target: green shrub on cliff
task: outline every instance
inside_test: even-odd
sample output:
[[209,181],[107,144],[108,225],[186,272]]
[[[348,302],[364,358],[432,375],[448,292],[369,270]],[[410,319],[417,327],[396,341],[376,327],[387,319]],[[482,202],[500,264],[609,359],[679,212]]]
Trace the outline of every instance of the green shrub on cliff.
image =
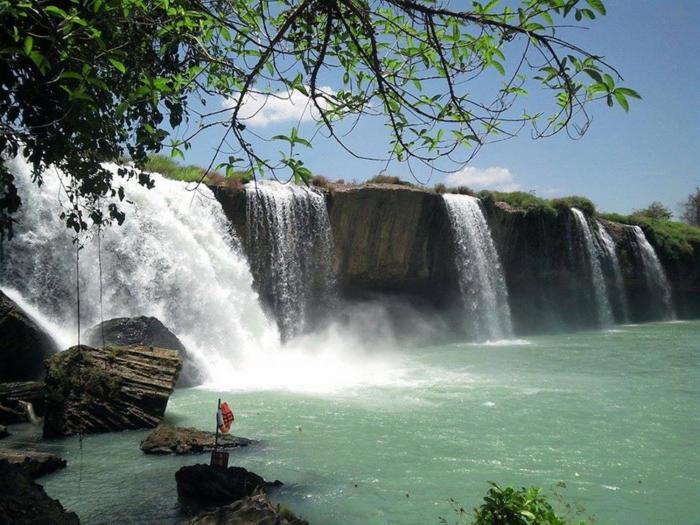
[[[200,182],[206,170],[205,168],[193,165],[182,165],[172,158],[162,155],[154,155],[149,158],[144,167],[144,171],[154,172],[158,173],[169,179],[187,182]],[[252,172],[238,171],[233,171],[226,177],[215,171],[209,171],[208,179],[237,179],[244,183],[252,179]]]
[[499,202],[504,202],[515,208],[525,210],[527,214],[537,214],[555,216],[557,211],[548,200],[538,197],[532,193],[524,192],[503,192],[484,190],[476,195],[484,201]]
[[581,210],[585,214],[589,216],[593,216],[596,214],[596,210],[595,206],[591,200],[585,197],[579,196],[566,196],[568,197],[557,198],[550,201],[552,206],[558,210],[574,208]]

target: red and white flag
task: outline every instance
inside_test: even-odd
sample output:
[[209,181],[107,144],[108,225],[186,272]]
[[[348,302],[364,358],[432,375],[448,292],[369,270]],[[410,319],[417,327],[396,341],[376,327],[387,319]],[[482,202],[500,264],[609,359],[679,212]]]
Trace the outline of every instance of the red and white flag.
[[224,433],[228,433],[232,424],[234,420],[234,415],[228,404],[224,402],[220,404],[219,409],[217,413],[217,424],[220,432]]

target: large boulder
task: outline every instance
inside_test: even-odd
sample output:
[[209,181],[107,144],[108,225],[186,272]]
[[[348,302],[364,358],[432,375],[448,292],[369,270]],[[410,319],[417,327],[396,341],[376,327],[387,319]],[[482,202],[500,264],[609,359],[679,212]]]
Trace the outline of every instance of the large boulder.
[[275,486],[282,486],[281,481],[267,482],[261,477],[241,467],[229,467],[225,469],[203,464],[181,467],[175,474],[177,485],[178,496],[195,503],[202,505],[225,505]]
[[188,522],[187,525],[309,525],[306,521],[295,516],[287,509],[273,505],[265,494],[258,494],[238,501],[232,504],[203,512]]
[[[144,453],[161,455],[168,454],[186,454],[207,452],[214,449],[215,439],[215,433],[200,430],[195,428],[184,428],[161,424],[153,430],[145,440],[141,443],[140,448]],[[255,441],[226,434],[219,434],[218,446],[222,449],[230,449],[242,447],[255,443]]]
[[21,381],[39,379],[43,376],[44,369],[43,364],[44,360],[58,349],[53,339],[18,305],[0,290],[0,382],[13,381]]
[[0,383],[0,423],[5,425],[32,421],[30,416],[39,417],[43,416],[45,408],[45,387],[44,383],[35,381],[27,381],[25,382],[16,382]]
[[107,347],[103,350],[83,345],[73,347],[50,358],[47,362],[46,386],[47,390],[47,407],[44,425],[44,437],[64,436],[82,433],[95,433],[155,427],[162,418],[182,365],[182,361],[175,350],[152,347]]
[[33,481],[28,473],[22,468],[4,461],[0,461],[0,524],[25,525],[79,525],[79,520],[75,513],[66,511],[58,500],[51,499],[40,486]]
[[88,345],[101,348],[103,333],[105,345],[118,346],[151,346],[176,350],[183,359],[183,368],[176,386],[181,387],[193,386],[201,383],[201,376],[182,342],[161,321],[154,317],[141,316],[126,318],[115,318],[99,323],[86,331],[84,335]]
[[33,479],[66,467],[67,463],[66,460],[54,454],[43,452],[29,450],[7,449],[0,449],[0,461],[6,461],[11,464],[19,466],[25,470]]

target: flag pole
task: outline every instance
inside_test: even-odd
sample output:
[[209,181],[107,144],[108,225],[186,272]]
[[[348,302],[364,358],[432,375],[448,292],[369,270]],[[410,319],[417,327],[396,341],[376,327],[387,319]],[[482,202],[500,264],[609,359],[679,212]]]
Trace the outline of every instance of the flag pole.
[[216,452],[218,449],[219,426],[218,420],[218,416],[220,408],[221,403],[221,399],[219,398],[218,400],[216,416],[216,423],[215,442],[214,451]]

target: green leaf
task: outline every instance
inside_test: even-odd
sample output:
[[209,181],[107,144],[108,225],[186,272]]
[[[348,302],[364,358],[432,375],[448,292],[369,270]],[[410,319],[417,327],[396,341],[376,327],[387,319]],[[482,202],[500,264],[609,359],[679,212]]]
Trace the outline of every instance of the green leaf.
[[643,98],[634,90],[629,88],[622,87],[620,87],[615,90],[622,93],[626,96],[638,99],[639,99]]
[[110,63],[118,70],[122,73],[126,73],[126,69],[125,65],[121,62],[113,58],[109,58]]
[[622,94],[619,90],[615,90],[612,94],[616,97],[615,98],[621,107],[627,112],[629,111],[629,105],[623,93]]
[[33,37],[29,36],[27,36],[24,41],[23,47],[25,54],[29,56],[31,53],[33,46]]
[[603,15],[606,15],[606,9],[602,0],[587,0],[587,2],[594,10]]
[[68,17],[68,13],[62,9],[58,7],[53,5],[49,5],[44,8],[43,7],[44,11],[60,17],[66,18]]

